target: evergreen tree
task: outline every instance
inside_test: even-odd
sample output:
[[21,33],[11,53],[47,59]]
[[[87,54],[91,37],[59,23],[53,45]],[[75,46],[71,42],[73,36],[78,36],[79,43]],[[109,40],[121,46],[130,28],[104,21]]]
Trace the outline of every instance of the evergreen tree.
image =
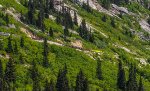
[[5,19],[7,25],[8,27],[9,22],[9,18],[8,14],[6,14]]
[[3,68],[1,58],[0,61],[0,91],[3,91]]
[[107,18],[105,14],[102,18],[102,21],[105,22],[107,21]]
[[140,79],[139,84],[138,91],[144,91],[144,88],[141,76]]
[[6,68],[4,78],[7,83],[9,83],[13,82],[14,84],[16,77],[15,71],[16,72],[14,60],[11,58],[10,58],[6,66]]
[[43,65],[44,67],[48,67],[49,66],[48,57],[48,45],[46,37],[44,40],[43,48],[44,46],[43,53]]
[[45,18],[49,18],[49,14],[50,12],[49,10],[50,6],[49,8],[50,0],[46,0],[45,9]]
[[117,84],[118,88],[124,91],[125,91],[126,87],[126,83],[125,74],[124,67],[123,69],[121,60],[119,60],[118,71]]
[[29,0],[28,5],[28,23],[31,24],[35,24],[34,14],[35,10],[35,6],[33,0]]
[[69,91],[69,85],[67,77],[67,67],[66,64],[63,70],[59,70],[58,76],[57,79],[56,87],[57,91]]
[[52,32],[54,32],[52,28],[50,26],[49,35],[51,37],[55,36],[54,35],[54,33]]
[[36,65],[35,61],[32,62],[32,67],[30,71],[31,75],[31,78],[33,82],[33,86],[32,91],[40,91],[40,84],[39,86],[40,79],[40,75],[38,71],[38,69]]
[[75,91],[89,91],[88,85],[88,81],[85,77],[81,69],[77,76],[76,81],[76,86]]
[[50,12],[55,11],[54,4],[54,0],[50,0],[49,9],[52,11]]
[[38,15],[37,25],[42,31],[42,32],[46,31],[44,29],[44,13],[41,5],[40,11]]
[[77,14],[74,10],[74,24],[78,26],[78,23]]
[[2,40],[0,40],[0,50],[4,50],[4,44]]
[[102,6],[107,9],[111,8],[110,7],[110,0],[103,0],[102,2]]
[[132,65],[131,66],[129,70],[129,78],[127,82],[127,91],[137,91],[138,89],[137,90],[138,87],[136,79],[136,67]]
[[52,79],[50,82],[50,83],[46,80],[45,88],[44,91],[55,91],[55,87]]
[[88,28],[87,30],[85,19],[83,19],[80,26],[79,30],[79,34],[82,38],[87,39],[88,33]]
[[7,51],[8,53],[12,53],[13,52],[12,41],[11,36],[9,37],[8,38]]
[[111,19],[111,25],[114,29],[116,27],[115,20],[113,19]]
[[69,36],[69,31],[67,26],[65,26],[64,31],[64,37]]
[[18,54],[18,46],[16,40],[15,42],[14,49],[14,53],[17,54]]
[[102,74],[101,61],[98,57],[97,64],[97,71],[96,69],[97,73],[97,77],[100,81],[101,80],[103,79]]
[[20,42],[20,47],[24,47],[24,37],[21,37]]

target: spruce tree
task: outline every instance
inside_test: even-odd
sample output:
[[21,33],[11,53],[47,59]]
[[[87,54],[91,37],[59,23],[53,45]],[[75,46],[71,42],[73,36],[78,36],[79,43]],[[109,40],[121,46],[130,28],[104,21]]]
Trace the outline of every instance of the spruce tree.
[[35,61],[32,62],[32,67],[30,71],[32,82],[33,80],[33,86],[32,91],[40,91],[40,84],[39,86],[40,79],[40,75],[38,71],[38,69],[36,65]]
[[49,8],[50,0],[46,0],[45,9],[45,18],[49,18],[49,14],[50,12],[49,10],[50,6]]
[[69,85],[67,77],[67,67],[66,64],[63,70],[59,70],[59,74],[58,72],[56,87],[57,91],[69,91]]
[[50,82],[50,83],[46,80],[45,88],[44,91],[55,91],[55,87],[52,79]]
[[101,61],[98,57],[97,62],[97,70],[96,68],[97,73],[97,77],[100,81],[101,80],[103,79],[102,74]]
[[13,82],[14,84],[16,77],[15,71],[16,72],[14,60],[11,58],[10,58],[6,66],[6,68],[4,78],[7,83],[9,83]]
[[14,53],[17,54],[18,54],[18,46],[16,40],[15,42],[14,49]]
[[20,42],[20,47],[22,47],[23,49],[24,45],[24,37],[21,37]]
[[46,37],[44,40],[43,49],[43,65],[44,67],[48,67],[49,66],[48,57],[48,45]]
[[127,82],[127,91],[137,91],[138,89],[137,90],[138,87],[136,79],[136,67],[131,64],[131,66],[129,70],[129,78]]
[[50,26],[49,35],[51,37],[55,36],[54,35],[54,32],[52,28]]
[[144,91],[144,88],[141,76],[140,75],[139,87],[138,86],[138,91]]
[[29,0],[28,5],[28,23],[31,24],[35,24],[34,16],[35,8],[34,1],[33,0]]
[[8,27],[8,25],[10,21],[9,22],[9,18],[8,14],[6,14],[5,19],[7,25]]
[[3,71],[2,60],[0,58],[0,91],[3,91]]
[[81,69],[77,76],[76,81],[76,86],[75,91],[89,91],[88,85],[88,81],[85,77]]
[[12,36],[8,37],[8,40],[7,49],[6,49],[8,53],[12,53],[13,52],[12,41],[11,37]]
[[102,21],[105,22],[107,21],[107,18],[105,14],[102,18]]
[[125,91],[126,87],[126,83],[125,74],[124,67],[123,69],[121,60],[119,60],[118,69],[117,83],[118,88],[124,91]]
[[78,26],[78,23],[77,14],[74,10],[74,24]]
[[0,42],[0,50],[4,50],[4,43],[1,39]]
[[115,20],[113,19],[111,19],[111,25],[114,29],[116,27]]
[[64,31],[64,37],[69,36],[69,31],[67,26],[65,26]]

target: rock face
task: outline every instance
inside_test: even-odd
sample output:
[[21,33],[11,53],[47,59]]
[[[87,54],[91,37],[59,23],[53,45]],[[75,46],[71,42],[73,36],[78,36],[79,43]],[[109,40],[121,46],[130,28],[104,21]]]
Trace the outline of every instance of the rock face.
[[141,20],[140,22],[139,20],[139,24],[141,25],[141,28],[150,34],[150,26],[145,20]]

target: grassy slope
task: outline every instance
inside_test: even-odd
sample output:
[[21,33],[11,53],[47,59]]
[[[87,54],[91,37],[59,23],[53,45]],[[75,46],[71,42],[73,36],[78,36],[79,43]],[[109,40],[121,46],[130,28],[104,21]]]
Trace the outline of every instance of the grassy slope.
[[[137,56],[147,58],[149,54],[148,55],[148,51],[143,48],[143,42],[142,42],[138,39],[134,41],[130,38],[122,33],[123,31],[121,25],[122,24],[123,24],[128,21],[127,20],[126,16],[123,17],[126,19],[122,20],[124,21],[116,19],[118,25],[117,29],[113,29],[110,25],[110,18],[108,15],[108,19],[107,23],[101,22],[101,18],[103,14],[94,11],[95,15],[90,14],[78,7],[79,13],[82,16],[96,28],[107,35],[111,37],[110,39],[106,39],[105,37],[100,34],[94,35],[96,35],[98,39],[100,36],[101,41],[105,43],[106,47],[100,49],[98,49],[103,51],[104,53],[100,56],[103,60],[102,65],[104,79],[103,81],[99,81],[95,76],[96,70],[96,61],[95,61],[83,53],[70,48],[64,47],[59,47],[54,45],[50,45],[49,47],[50,53],[49,59],[51,63],[51,64],[50,68],[46,69],[41,66],[42,62],[42,44],[40,43],[34,42],[30,40],[31,39],[25,37],[25,48],[19,48],[19,53],[24,56],[25,64],[20,64],[19,61],[19,56],[13,55],[14,58],[17,63],[16,67],[17,71],[17,79],[16,86],[18,90],[18,91],[22,91],[26,88],[27,90],[31,90],[32,82],[29,76],[29,70],[32,60],[36,60],[40,74],[41,74],[41,85],[45,84],[43,79],[47,79],[46,78],[50,80],[52,77],[55,81],[56,80],[57,74],[59,68],[62,68],[65,63],[68,65],[68,73],[69,71],[68,77],[71,85],[72,83],[75,87],[75,83],[74,83],[76,75],[80,69],[81,68],[83,69],[91,84],[91,87],[92,91],[99,86],[104,88],[105,87],[112,91],[115,91],[116,86],[117,68],[117,62],[115,58],[113,58],[114,54],[116,52],[124,57],[125,57],[126,61],[132,61],[131,59],[135,57],[135,55],[132,55],[128,53],[123,50],[116,48],[114,48],[111,44],[116,42],[120,44],[125,45],[125,41],[126,42],[131,44],[127,47],[135,51],[139,51]],[[17,34],[17,37],[13,35],[13,45],[16,39],[19,46],[19,40],[21,36],[26,36],[21,32],[19,32],[19,27],[20,25],[14,20],[10,17],[12,23],[18,26],[17,29],[7,29],[0,27],[0,31],[7,32],[14,34]],[[9,0],[5,0],[4,2],[0,1],[0,4],[4,5],[10,4],[10,6],[15,8],[16,10],[20,12],[21,10],[26,13],[26,8],[21,5],[17,4],[15,1],[13,2]],[[147,79],[149,79],[150,80],[149,76],[150,76],[148,68],[150,68],[149,66],[143,66],[143,69],[139,69],[139,71],[144,73],[145,74],[146,74],[144,81],[144,83],[146,90],[150,89],[149,85],[150,83]],[[53,24],[56,26],[51,26],[59,32],[63,32],[62,31],[61,27],[52,22],[45,21],[45,23],[49,23],[49,25]],[[83,44],[88,45],[87,48],[95,48],[95,46],[93,47],[93,44],[85,42]],[[0,37],[0,38],[4,39],[5,47],[6,49],[7,41],[7,37]],[[5,64],[7,61],[7,59],[3,59],[2,58],[4,67],[5,69]],[[122,41],[119,41],[118,39],[119,35],[122,39]],[[133,25],[134,29],[138,28]],[[2,51],[0,53],[4,53],[6,52]],[[116,33],[117,31],[117,35],[116,37]],[[92,46],[88,46],[90,45],[88,44],[92,45]],[[136,63],[138,63],[137,60]]]

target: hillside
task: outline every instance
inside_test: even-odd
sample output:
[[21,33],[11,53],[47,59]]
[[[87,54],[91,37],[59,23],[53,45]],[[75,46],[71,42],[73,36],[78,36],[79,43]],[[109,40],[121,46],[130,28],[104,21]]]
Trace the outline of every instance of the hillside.
[[150,0],[77,0],[0,0],[0,91],[150,91],[150,16]]

